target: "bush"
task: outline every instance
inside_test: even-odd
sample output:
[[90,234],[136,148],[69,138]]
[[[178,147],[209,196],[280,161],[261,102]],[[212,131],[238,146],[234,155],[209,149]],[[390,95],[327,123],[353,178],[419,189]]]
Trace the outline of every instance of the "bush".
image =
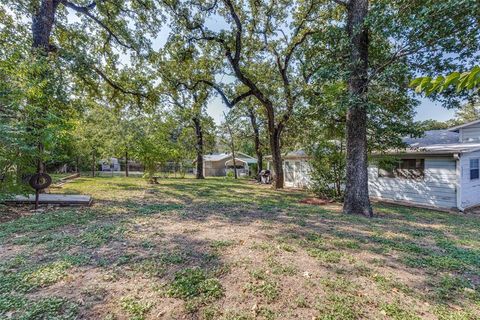
[[312,184],[311,189],[318,197],[334,199],[339,201],[343,200],[344,186],[346,178],[345,173],[345,168],[346,164],[344,148],[342,143],[337,141],[325,141],[315,147],[315,149],[310,152],[311,156],[311,172]]

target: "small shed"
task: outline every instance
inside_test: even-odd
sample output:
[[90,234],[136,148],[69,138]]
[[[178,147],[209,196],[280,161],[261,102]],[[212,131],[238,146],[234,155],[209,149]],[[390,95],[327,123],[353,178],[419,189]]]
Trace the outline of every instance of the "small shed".
[[[204,156],[203,168],[204,172],[204,176],[226,176],[228,172],[233,172],[234,168],[233,162],[233,158],[231,153],[217,153],[215,154],[209,154]],[[235,152],[235,161],[237,173],[240,176],[249,176],[251,173],[251,166],[257,163],[256,159],[246,154],[239,152]]]

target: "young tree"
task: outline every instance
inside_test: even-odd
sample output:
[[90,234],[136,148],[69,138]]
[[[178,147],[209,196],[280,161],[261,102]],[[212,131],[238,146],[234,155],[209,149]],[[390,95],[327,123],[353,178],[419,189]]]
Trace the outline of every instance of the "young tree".
[[228,146],[229,146],[232,157],[234,177],[236,179],[238,179],[237,165],[236,160],[235,135],[233,125],[233,124],[235,120],[233,116],[233,114],[229,113],[228,116],[225,112],[224,115],[224,119],[223,126],[222,126],[224,130],[222,137]]
[[248,154],[255,154],[257,161],[255,176],[258,182],[261,178],[259,174],[262,169],[263,169],[264,153],[268,144],[268,137],[266,137],[264,116],[262,114],[262,107],[254,97],[249,97],[241,102],[234,108],[229,111],[229,117],[235,118],[235,126],[238,131],[238,137],[237,149],[247,153]]

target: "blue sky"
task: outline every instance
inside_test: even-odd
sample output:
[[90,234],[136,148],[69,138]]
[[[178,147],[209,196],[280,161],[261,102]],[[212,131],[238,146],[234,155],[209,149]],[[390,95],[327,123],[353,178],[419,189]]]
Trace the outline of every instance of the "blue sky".
[[448,120],[454,117],[455,110],[449,109],[444,108],[440,103],[432,101],[429,99],[424,98],[420,99],[421,103],[416,110],[417,113],[415,119],[419,121],[424,120],[432,119],[442,121]]

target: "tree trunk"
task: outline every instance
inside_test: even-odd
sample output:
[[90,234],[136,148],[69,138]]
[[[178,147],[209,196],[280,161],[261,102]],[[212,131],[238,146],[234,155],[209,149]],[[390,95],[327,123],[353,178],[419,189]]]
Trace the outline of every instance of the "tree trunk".
[[264,105],[266,110],[267,118],[267,124],[269,136],[270,147],[272,155],[272,160],[274,175],[274,182],[273,187],[276,189],[282,189],[284,186],[284,173],[282,163],[281,151],[280,142],[280,138],[282,129],[281,125],[280,127],[275,125],[275,118],[274,113],[273,106],[269,105]]
[[129,175],[128,157],[128,150],[126,150],[125,153],[125,176],[128,177]]
[[42,0],[37,10],[33,16],[32,21],[32,28],[33,42],[32,47],[35,49],[41,49],[43,53],[47,53],[53,49],[50,45],[50,38],[53,26],[55,19],[56,10],[61,0]]
[[203,164],[204,163],[203,154],[204,145],[203,140],[203,133],[201,125],[201,122],[199,118],[195,117],[193,120],[195,126],[196,142],[196,175],[195,179],[204,179]]
[[[33,54],[47,55],[50,50],[51,52],[50,37],[55,18],[56,9],[59,3],[59,0],[42,0],[35,13],[32,18],[32,36],[33,40],[32,47]],[[37,163],[37,173],[45,173],[45,165],[43,162],[42,156],[44,151],[44,145],[40,140],[37,143],[38,154]],[[40,111],[42,114],[47,111],[48,106],[42,106]],[[34,123],[33,127],[40,130]],[[39,78],[44,77],[41,74]],[[35,103],[34,101],[30,101],[31,103]]]
[[260,137],[259,128],[257,122],[256,116],[254,111],[253,108],[249,108],[249,115],[254,134],[254,139],[255,151],[257,159],[257,168],[256,179],[259,183],[261,180],[260,173],[263,167],[263,155],[261,149]]
[[92,177],[95,177],[96,163],[95,151],[93,151],[92,154],[92,162],[91,169]]
[[347,214],[361,214],[369,217],[373,215],[369,198],[368,187],[367,133],[367,102],[368,74],[368,31],[365,25],[365,20],[368,13],[368,0],[351,0],[347,6],[348,15],[347,22],[347,29],[350,40],[350,75],[348,81],[348,89],[350,97],[346,123],[346,181],[345,198],[343,212]]
[[235,154],[235,147],[233,134],[229,124],[227,123],[226,122],[228,132],[229,132],[230,137],[231,141],[230,144],[231,148],[233,165],[234,169],[234,178],[237,179],[238,179],[237,169],[236,165]]
[[274,174],[274,189],[282,189],[284,186],[284,172],[282,162],[280,143],[280,132],[278,128],[274,128],[273,133],[270,133],[270,145],[272,153],[272,158]]

